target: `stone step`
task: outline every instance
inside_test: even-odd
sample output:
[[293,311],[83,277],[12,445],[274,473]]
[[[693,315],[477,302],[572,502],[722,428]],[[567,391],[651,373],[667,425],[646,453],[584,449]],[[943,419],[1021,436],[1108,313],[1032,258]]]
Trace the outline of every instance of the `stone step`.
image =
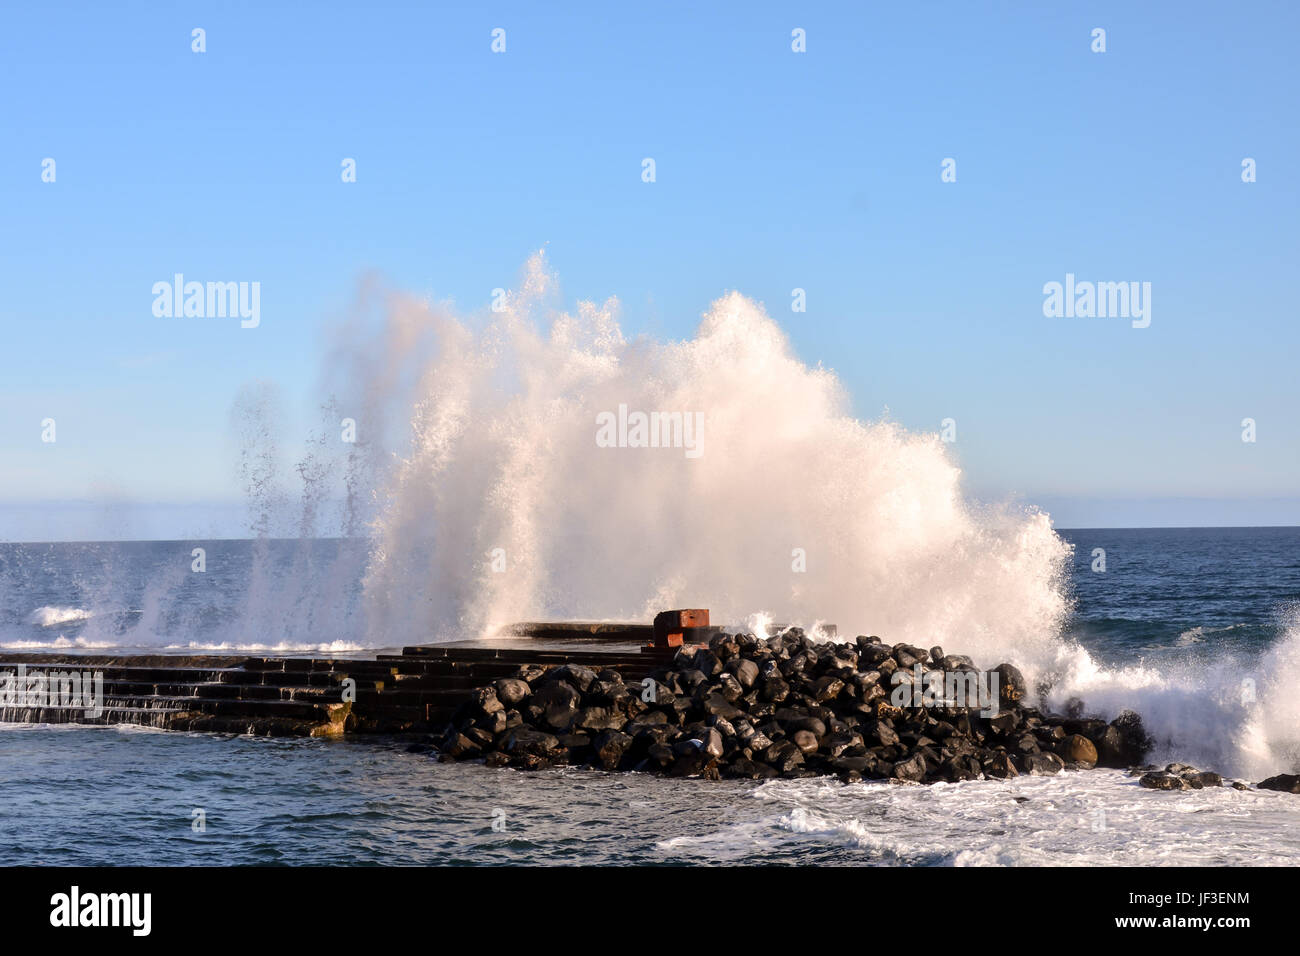
[[104,710],[122,707],[193,711],[220,716],[278,717],[306,721],[331,722],[342,720],[350,710],[350,705],[341,701],[324,702],[320,701],[232,699],[168,696],[164,695],[117,697],[106,694],[103,703]]
[[77,671],[83,674],[101,673],[105,680],[116,679],[140,681],[187,682],[197,683],[218,681],[228,674],[238,675],[247,673],[237,666],[218,668],[199,668],[181,665],[176,667],[138,666],[116,664],[72,663],[35,663],[23,661],[18,663],[0,662],[0,673],[16,673],[19,666],[23,666],[28,674],[43,673],[54,671]]

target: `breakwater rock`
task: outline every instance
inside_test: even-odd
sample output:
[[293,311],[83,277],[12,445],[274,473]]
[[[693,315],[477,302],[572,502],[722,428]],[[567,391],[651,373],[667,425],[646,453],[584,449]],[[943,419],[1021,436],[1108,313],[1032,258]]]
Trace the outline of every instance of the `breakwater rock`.
[[1127,768],[1141,763],[1151,744],[1137,715],[1127,712],[1114,720],[1047,714],[1029,706],[1029,691],[1019,670],[1007,663],[979,672],[969,657],[861,636],[851,643],[815,642],[795,627],[765,640],[750,634],[717,634],[705,645],[685,648],[639,683],[626,683],[617,671],[568,664],[552,667],[528,665],[475,691],[431,745],[441,760],[481,759],[490,765],[535,769],[560,765],[589,765],[609,770],[631,770],[685,777],[765,779],[834,775],[845,781],[884,779],[927,783],[1054,773],[1097,766]]

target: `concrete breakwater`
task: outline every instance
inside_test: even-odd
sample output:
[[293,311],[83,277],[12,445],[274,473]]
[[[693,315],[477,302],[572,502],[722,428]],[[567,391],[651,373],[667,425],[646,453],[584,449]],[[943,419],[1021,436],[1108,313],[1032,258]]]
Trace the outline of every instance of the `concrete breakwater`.
[[649,625],[548,624],[514,626],[495,639],[455,645],[413,646],[372,659],[224,656],[7,654],[0,662],[0,722],[43,723],[133,724],[172,730],[280,736],[339,736],[343,734],[425,732],[442,729],[475,689],[527,666],[546,668],[582,660],[637,681],[672,652],[640,649],[636,642],[653,634]]
[[[814,640],[797,628],[781,628],[769,639],[710,626],[706,609],[660,613],[653,624],[528,623],[509,626],[493,638],[456,644],[414,645],[366,659],[140,655],[9,655],[0,664],[0,722],[137,724],[161,729],[270,736],[340,736],[346,734],[425,734],[412,748],[448,760],[472,759],[525,770],[573,764],[681,776],[763,778],[835,775],[843,780],[876,779],[929,782],[1046,774],[1098,766],[1128,768],[1150,789],[1182,790],[1221,785],[1222,777],[1181,764],[1142,766],[1152,744],[1138,716],[1128,711],[1109,721],[1086,715],[1083,702],[1072,702],[1064,716],[1035,709],[1021,673],[1008,662],[981,672],[967,656],[859,636],[854,641]],[[1282,774],[1257,786],[1300,793],[1300,777]]]

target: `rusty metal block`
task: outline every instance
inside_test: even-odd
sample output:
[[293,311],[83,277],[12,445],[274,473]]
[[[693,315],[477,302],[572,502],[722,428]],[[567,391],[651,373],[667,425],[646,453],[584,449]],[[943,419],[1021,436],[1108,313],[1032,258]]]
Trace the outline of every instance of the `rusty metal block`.
[[677,609],[661,612],[655,616],[653,624],[654,634],[653,646],[657,648],[674,648],[683,645],[685,630],[709,625],[709,609]]

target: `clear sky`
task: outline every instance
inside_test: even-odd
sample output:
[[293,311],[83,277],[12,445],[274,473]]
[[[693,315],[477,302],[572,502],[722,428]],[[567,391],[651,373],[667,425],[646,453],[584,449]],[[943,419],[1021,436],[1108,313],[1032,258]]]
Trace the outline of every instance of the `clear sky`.
[[[184,534],[236,496],[228,415],[241,384],[268,379],[305,408],[315,389],[327,326],[343,315],[366,274],[476,310],[516,278],[527,255],[544,246],[567,300],[621,298],[626,332],[685,338],[712,299],[733,288],[767,304],[805,361],[835,368],[853,395],[856,413],[935,432],[951,416],[971,493],[1045,503],[1061,526],[1300,523],[1300,324],[1297,312],[1300,158],[1296,4],[1086,3],[731,4],[377,3],[8,4],[0,21],[0,263],[0,538],[93,537],[86,513],[128,507],[122,535]],[[261,282],[261,324],[154,317],[152,285],[175,274]],[[1069,273],[1082,280],[1151,282],[1151,325],[1137,330],[1124,318],[1045,318],[1043,286]],[[344,157],[357,160],[357,183],[340,182]],[[807,312],[790,311],[792,288],[806,289]],[[41,442],[43,419],[57,420],[57,443]],[[655,158],[657,182],[642,182],[642,158]],[[506,52],[491,52],[493,28],[506,30]],[[941,182],[943,159],[956,160],[956,183]],[[206,30],[206,53],[192,52],[192,29]],[[1257,182],[1242,182],[1242,159],[1255,159]],[[1242,442],[1242,419],[1256,420],[1257,441]],[[793,29],[806,30],[806,53],[791,51]],[[1105,29],[1105,53],[1093,52],[1093,29]],[[42,182],[44,159],[55,159],[55,182]]]

